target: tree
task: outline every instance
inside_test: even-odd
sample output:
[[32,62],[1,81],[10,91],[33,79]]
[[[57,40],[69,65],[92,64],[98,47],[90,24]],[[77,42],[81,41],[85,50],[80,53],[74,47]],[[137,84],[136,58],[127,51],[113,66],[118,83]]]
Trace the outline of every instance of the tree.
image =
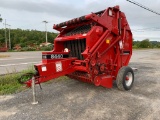
[[3,19],[1,17],[1,13],[0,15],[0,21],[1,23]]
[[[11,42],[13,47],[18,44],[22,46],[20,47],[26,47],[31,44],[35,44],[39,46],[39,44],[43,43],[44,41],[45,43],[45,36],[44,32],[35,30],[28,30],[16,29],[12,29],[11,36],[12,42]],[[57,34],[52,32],[48,32],[48,41],[52,43],[53,43],[54,38],[58,35]],[[3,43],[5,42],[4,29],[0,29],[0,42]]]
[[144,39],[146,40],[142,40],[139,44],[138,47],[141,48],[151,48],[152,46],[151,41],[150,43],[149,39]]

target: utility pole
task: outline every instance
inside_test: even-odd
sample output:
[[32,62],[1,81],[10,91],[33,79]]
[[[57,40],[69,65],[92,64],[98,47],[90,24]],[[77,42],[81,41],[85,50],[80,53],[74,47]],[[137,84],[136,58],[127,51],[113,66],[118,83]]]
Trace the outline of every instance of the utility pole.
[[10,26],[12,25],[6,24],[6,18],[5,20],[5,24],[4,22],[5,28],[5,44],[6,48],[8,48],[8,44],[6,31],[6,26],[9,26],[9,49],[11,49],[11,45],[10,34]]
[[46,37],[46,43],[48,43],[47,34],[47,23],[49,22],[45,21],[42,21],[46,24],[45,25]]
[[7,24],[5,24],[9,26],[9,48],[11,51],[11,44],[10,33],[10,29],[11,25]]
[[7,26],[6,22],[6,18],[5,20],[5,24],[4,22],[5,28],[5,44],[6,48],[8,48],[7,43],[8,45],[7,41],[6,30],[6,24]]

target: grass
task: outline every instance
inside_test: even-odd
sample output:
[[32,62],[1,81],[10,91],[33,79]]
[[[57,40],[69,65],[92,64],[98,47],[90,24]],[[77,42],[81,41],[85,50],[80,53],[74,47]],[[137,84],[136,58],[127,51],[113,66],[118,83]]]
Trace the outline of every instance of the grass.
[[18,80],[21,76],[23,74],[31,72],[33,73],[34,71],[33,67],[32,67],[28,68],[29,69],[23,71],[19,73],[8,74],[1,76],[0,77],[0,95],[9,94],[16,93],[21,91],[25,89],[26,89],[25,85],[20,84],[18,81]]
[[[28,69],[24,70],[21,72],[20,73],[16,73],[16,70],[13,70],[14,73],[10,74],[2,75],[0,77],[0,95],[3,95],[16,93],[24,90],[28,88],[23,84],[20,84],[18,81],[19,78],[24,74],[29,73],[33,73],[35,72],[33,67],[29,67]],[[60,76],[62,77],[56,78],[56,81],[64,80],[68,80],[69,78],[65,76]],[[23,77],[23,81],[25,81],[29,79],[27,78],[29,77],[25,76]],[[46,84],[50,84],[55,81],[53,80],[49,80],[51,81],[46,82]]]

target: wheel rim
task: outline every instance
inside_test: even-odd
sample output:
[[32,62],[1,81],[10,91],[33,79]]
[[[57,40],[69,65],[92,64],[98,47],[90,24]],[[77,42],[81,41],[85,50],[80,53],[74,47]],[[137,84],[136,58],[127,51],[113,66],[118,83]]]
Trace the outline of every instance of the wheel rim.
[[130,72],[128,72],[126,76],[126,78],[125,82],[127,87],[131,86],[133,79],[132,73]]

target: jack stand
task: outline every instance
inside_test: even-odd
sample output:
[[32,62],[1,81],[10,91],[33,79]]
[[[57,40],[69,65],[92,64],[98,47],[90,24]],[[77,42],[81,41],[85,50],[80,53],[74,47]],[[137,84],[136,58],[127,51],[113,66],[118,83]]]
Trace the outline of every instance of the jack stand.
[[32,80],[32,89],[33,101],[32,103],[33,105],[38,104],[38,101],[36,101],[36,97],[35,86],[35,77],[33,75]]

